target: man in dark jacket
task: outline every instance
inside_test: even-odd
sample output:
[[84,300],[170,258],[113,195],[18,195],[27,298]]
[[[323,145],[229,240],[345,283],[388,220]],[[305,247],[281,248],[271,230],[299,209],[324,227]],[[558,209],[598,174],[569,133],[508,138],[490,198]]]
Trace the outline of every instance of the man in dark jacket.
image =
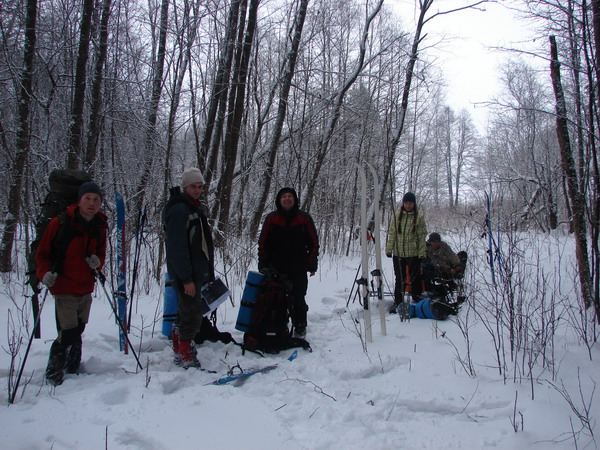
[[292,320],[296,336],[304,337],[306,332],[308,307],[305,300],[308,283],[307,271],[312,276],[317,272],[319,244],[317,232],[312,218],[309,214],[299,209],[298,195],[293,188],[285,187],[278,192],[275,202],[276,210],[267,215],[260,234],[258,256],[259,270],[271,269],[287,276],[293,285],[291,293],[294,299],[294,308]]
[[211,230],[201,206],[200,199],[205,180],[198,168],[185,169],[182,175],[181,188],[183,192],[172,195],[163,211],[163,220],[166,233],[166,251],[167,267],[171,282],[178,296],[178,311],[172,333],[172,340],[175,357],[175,363],[185,368],[200,367],[193,340],[200,329],[202,318],[200,289],[207,283],[214,280],[214,251]]
[[446,242],[442,241],[440,234],[436,232],[431,233],[427,242],[427,257],[429,261],[434,267],[438,276],[445,279],[452,279],[461,277],[461,261],[459,257]]
[[65,370],[69,373],[76,373],[80,365],[82,348],[82,335],[89,318],[95,281],[94,271],[101,269],[105,262],[107,218],[100,210],[103,195],[99,186],[93,182],[86,182],[80,186],[78,203],[68,207],[65,213],[51,220],[43,235],[35,255],[36,265],[36,274],[49,289],[54,296],[58,336],[51,346],[49,360],[45,375],[47,380],[54,385],[61,385]]

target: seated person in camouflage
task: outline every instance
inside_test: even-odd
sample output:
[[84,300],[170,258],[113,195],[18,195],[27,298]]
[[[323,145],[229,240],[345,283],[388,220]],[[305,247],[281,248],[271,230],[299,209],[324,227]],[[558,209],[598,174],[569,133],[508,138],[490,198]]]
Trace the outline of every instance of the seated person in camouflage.
[[439,233],[435,232],[430,234],[427,243],[427,258],[429,263],[434,266],[437,277],[445,279],[455,279],[463,277],[463,266],[459,257],[450,247],[447,243],[443,242]]

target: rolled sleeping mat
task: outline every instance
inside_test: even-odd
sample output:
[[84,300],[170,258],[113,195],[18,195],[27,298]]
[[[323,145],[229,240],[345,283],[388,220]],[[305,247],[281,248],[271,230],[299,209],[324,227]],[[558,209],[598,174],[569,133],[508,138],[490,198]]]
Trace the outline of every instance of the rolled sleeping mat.
[[254,271],[249,271],[247,277],[243,292],[235,328],[240,331],[245,332],[249,331],[252,321],[253,313],[259,287],[265,277],[262,273]]
[[163,315],[162,334],[169,337],[171,336],[172,329],[178,310],[178,302],[177,293],[173,287],[168,272],[165,276],[164,302],[163,307]]

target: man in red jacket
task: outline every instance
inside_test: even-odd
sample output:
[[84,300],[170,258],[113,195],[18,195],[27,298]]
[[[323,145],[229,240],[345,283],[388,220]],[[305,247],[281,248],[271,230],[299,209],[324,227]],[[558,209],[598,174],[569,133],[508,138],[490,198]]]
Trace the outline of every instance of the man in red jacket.
[[103,196],[100,186],[93,182],[86,182],[80,186],[78,203],[69,206],[65,212],[51,220],[43,235],[35,255],[37,275],[55,297],[55,306],[58,336],[51,346],[48,364],[45,375],[48,382],[54,385],[61,385],[65,370],[69,373],[76,373],[80,365],[82,345],[81,335],[89,318],[95,279],[94,272],[101,269],[105,262],[107,218],[100,208]]
[[306,212],[299,209],[299,201],[296,191],[290,187],[284,187],[278,193],[275,200],[276,210],[266,216],[259,238],[258,260],[259,270],[264,273],[268,270],[273,270],[280,274],[285,275],[292,284],[291,294],[294,300],[294,307],[292,321],[296,336],[302,338],[306,335],[308,305],[305,300],[308,284],[308,272],[312,277],[316,273],[318,264],[319,244],[318,235],[312,217]]

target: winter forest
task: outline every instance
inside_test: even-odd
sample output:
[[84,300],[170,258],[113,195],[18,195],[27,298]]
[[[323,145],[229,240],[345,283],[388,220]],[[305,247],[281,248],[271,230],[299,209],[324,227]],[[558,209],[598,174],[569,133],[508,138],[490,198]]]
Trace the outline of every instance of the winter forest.
[[[24,260],[14,242],[31,240],[29,233],[47,189],[47,175],[54,167],[87,169],[107,192],[121,191],[127,202],[127,213],[134,219],[142,206],[148,209],[148,227],[160,241],[160,211],[184,167],[197,166],[203,171],[208,185],[207,204],[224,258],[244,272],[247,252],[253,253],[255,237],[275,192],[284,185],[296,186],[302,205],[319,223],[322,253],[348,254],[357,224],[357,164],[365,160],[379,170],[384,218],[396,208],[397,196],[408,190],[416,192],[425,209],[472,224],[481,219],[484,191],[490,191],[505,229],[547,231],[566,226],[577,242],[582,301],[597,308],[599,271],[598,230],[600,199],[597,143],[599,92],[598,88],[600,24],[594,22],[596,2],[511,2],[543,36],[537,58],[548,62],[545,72],[529,66],[526,55],[513,48],[501,67],[502,96],[488,106],[493,109],[486,130],[477,130],[467,110],[455,111],[444,103],[444,68],[427,61],[428,47],[442,44],[427,39],[440,14],[460,15],[466,7],[485,11],[486,1],[466,2],[445,11],[446,2],[427,0],[416,2],[416,28],[403,29],[403,21],[385,1],[306,0],[156,1],[84,0],[80,1],[1,1],[2,18],[0,147],[4,182],[0,199],[4,213],[0,258],[1,272],[17,271]],[[147,267],[158,280],[162,266],[161,244]]]
[[[427,216],[430,230],[460,236],[465,249],[484,232],[486,193],[490,195],[494,218],[505,247],[522,245],[523,236],[562,235],[574,246],[575,283],[581,342],[591,349],[597,343],[600,314],[600,2],[581,0],[448,1],[442,0],[405,0],[415,8],[412,17],[403,17],[392,0],[0,0],[0,177],[1,236],[0,269],[5,283],[21,283],[25,277],[27,250],[34,237],[34,225],[48,188],[48,174],[57,167],[87,170],[111,198],[115,190],[125,198],[130,243],[134,240],[136,220],[143,209],[147,215],[139,290],[148,292],[164,278],[164,245],[160,214],[172,188],[186,167],[200,167],[206,181],[205,197],[223,275],[232,283],[242,280],[256,256],[256,240],[263,218],[273,207],[274,194],[283,186],[293,186],[318,227],[321,254],[341,259],[356,254],[360,222],[358,166],[369,162],[378,172],[384,231],[404,192],[413,191]],[[499,95],[484,105],[489,117],[484,127],[477,127],[468,109],[455,110],[447,104],[445,70],[430,53],[445,43],[432,37],[440,17],[459,16],[469,9],[485,14],[489,3],[501,3],[527,21],[538,37],[534,49],[504,48],[498,65]],[[508,269],[502,296],[514,300],[524,281]],[[503,261],[512,270],[524,262],[513,253]],[[545,275],[538,273],[536,292],[546,291]],[[114,218],[114,206],[108,200],[102,208]]]

